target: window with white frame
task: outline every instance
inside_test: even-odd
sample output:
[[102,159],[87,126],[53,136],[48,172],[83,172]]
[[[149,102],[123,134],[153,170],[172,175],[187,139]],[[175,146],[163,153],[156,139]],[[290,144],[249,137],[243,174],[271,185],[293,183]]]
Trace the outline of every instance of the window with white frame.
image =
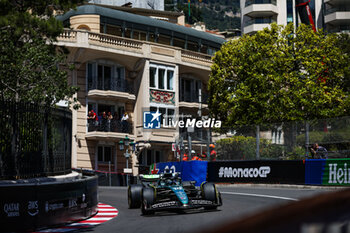
[[173,108],[168,108],[152,106],[150,109],[151,112],[155,112],[159,111],[162,115],[161,116],[161,124],[162,126],[164,122],[165,124],[165,126],[170,126],[174,125],[171,123],[175,122],[175,109]]
[[101,90],[105,90],[124,91],[121,89],[125,87],[125,68],[113,62],[109,61],[101,60],[96,61],[92,61],[87,63],[87,70],[86,74],[87,80],[87,90],[91,90],[96,89]]
[[150,64],[150,74],[149,72],[150,87],[153,88],[163,90],[174,91],[174,67],[164,66],[165,65]]

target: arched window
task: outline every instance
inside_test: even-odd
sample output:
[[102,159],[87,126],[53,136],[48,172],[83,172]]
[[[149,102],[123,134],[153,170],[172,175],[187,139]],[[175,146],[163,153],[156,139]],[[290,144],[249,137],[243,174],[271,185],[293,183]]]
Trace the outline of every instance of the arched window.
[[79,25],[77,28],[77,29],[82,30],[84,30],[91,31],[90,27],[86,25]]

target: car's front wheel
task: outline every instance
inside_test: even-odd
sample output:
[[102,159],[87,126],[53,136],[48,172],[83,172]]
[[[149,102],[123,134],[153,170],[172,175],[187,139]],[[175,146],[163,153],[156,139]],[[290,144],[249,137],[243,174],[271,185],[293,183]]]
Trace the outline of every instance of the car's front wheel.
[[154,211],[149,209],[150,206],[154,203],[155,199],[155,193],[154,189],[149,187],[146,187],[142,189],[142,196],[141,211],[143,215],[147,215],[154,214]]
[[128,188],[128,204],[130,209],[135,208],[140,208],[142,199],[142,190],[143,186],[140,184],[136,184],[134,185],[130,185]]
[[[202,185],[202,195],[204,199],[211,201],[214,203],[218,202],[217,193],[216,189],[215,184],[211,183],[206,183]],[[214,210],[212,209],[217,209],[217,206],[208,206],[203,208],[210,210],[208,209]]]

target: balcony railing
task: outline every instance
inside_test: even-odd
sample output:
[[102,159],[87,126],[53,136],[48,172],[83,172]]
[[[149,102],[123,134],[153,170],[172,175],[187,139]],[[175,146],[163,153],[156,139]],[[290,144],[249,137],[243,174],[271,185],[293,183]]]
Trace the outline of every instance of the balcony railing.
[[202,92],[201,95],[201,102],[199,99],[199,94],[194,92],[188,93],[186,93],[180,92],[180,101],[187,102],[198,103],[202,103],[207,104],[208,100],[208,93]]
[[138,41],[138,40],[100,33],[96,33],[87,31],[76,30],[64,29],[63,33],[57,38],[58,42],[68,42],[95,45],[108,48],[112,48],[130,51],[140,54],[143,54],[144,58],[150,56],[149,52],[148,54],[149,49],[144,49],[148,46],[154,46],[167,49],[171,48],[175,50],[180,50],[181,54],[181,59],[186,62],[209,65],[211,65],[207,63],[212,63],[211,59],[211,55],[203,53],[182,49],[177,47],[173,47],[168,45],[164,45],[157,43],[146,41]]
[[211,58],[212,58],[210,55],[197,52],[190,51],[186,50],[181,50],[181,54],[183,58],[187,59],[198,60],[206,63],[210,63],[212,62]]
[[337,27],[330,28],[329,30],[326,30],[331,33],[339,33],[337,32],[344,33],[349,33],[350,31],[350,26],[348,25],[340,25]]
[[350,6],[337,6],[339,7],[334,7],[326,9],[326,13],[325,13],[326,15],[331,14],[335,12],[349,12],[350,10]]
[[267,18],[265,20],[265,18],[263,19],[256,19],[250,20],[245,23],[245,26],[249,26],[255,24],[270,24],[274,22],[276,22],[276,20]]
[[271,4],[276,5],[276,3],[277,5],[276,0],[252,0],[250,1],[246,1],[245,7],[249,6],[253,4]]
[[113,91],[124,92],[132,94],[134,94],[134,90],[133,83],[126,80],[119,80],[114,82],[106,81],[104,83],[94,80],[89,82],[88,83],[88,90],[96,90]]
[[142,49],[143,42],[138,41],[133,39],[119,37],[117,36],[109,35],[98,33],[89,32],[88,37],[89,40],[95,42],[101,43],[103,44],[107,44],[124,47],[127,47],[140,50]]
[[87,123],[88,131],[89,132],[95,132],[93,131],[106,132],[125,133],[132,134],[133,130],[133,125],[132,123],[127,121],[113,120],[102,119],[97,121],[93,120],[88,120],[88,125]]

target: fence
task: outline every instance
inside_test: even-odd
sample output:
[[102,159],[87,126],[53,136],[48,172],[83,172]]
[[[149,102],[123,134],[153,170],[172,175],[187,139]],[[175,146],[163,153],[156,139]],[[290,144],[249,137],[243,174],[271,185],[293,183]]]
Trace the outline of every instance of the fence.
[[12,179],[29,178],[45,176],[66,174],[71,172],[71,147],[72,133],[71,129],[72,125],[71,112],[66,110],[47,107],[42,106],[38,104],[20,102],[16,103],[10,101],[0,100],[0,123],[1,127],[0,134],[0,179]]
[[292,159],[319,158],[310,154],[310,149],[314,143],[326,148],[328,158],[350,158],[350,117],[340,117],[342,118],[323,119],[301,122],[286,122],[275,124],[267,124],[258,126],[248,126],[231,129],[220,129],[224,133],[214,132],[211,139],[216,142],[217,146],[218,160],[230,160],[234,159],[243,160],[260,158],[263,159]]
[[[209,129],[195,128],[193,133],[180,130],[180,134],[176,141],[180,148],[182,153],[188,153],[188,150],[194,149],[196,153],[203,154],[203,151],[210,154],[209,148],[209,144],[214,143],[217,154],[216,160],[243,160],[266,159],[279,159],[284,160],[301,159],[310,158],[308,159],[319,158],[318,154],[313,155],[310,150],[313,144],[318,144],[327,150],[327,158],[350,158],[350,117],[343,117],[339,118],[324,119],[300,122],[286,122],[274,124],[266,124],[258,126],[244,126],[232,128]],[[202,159],[208,161],[208,157]]]

